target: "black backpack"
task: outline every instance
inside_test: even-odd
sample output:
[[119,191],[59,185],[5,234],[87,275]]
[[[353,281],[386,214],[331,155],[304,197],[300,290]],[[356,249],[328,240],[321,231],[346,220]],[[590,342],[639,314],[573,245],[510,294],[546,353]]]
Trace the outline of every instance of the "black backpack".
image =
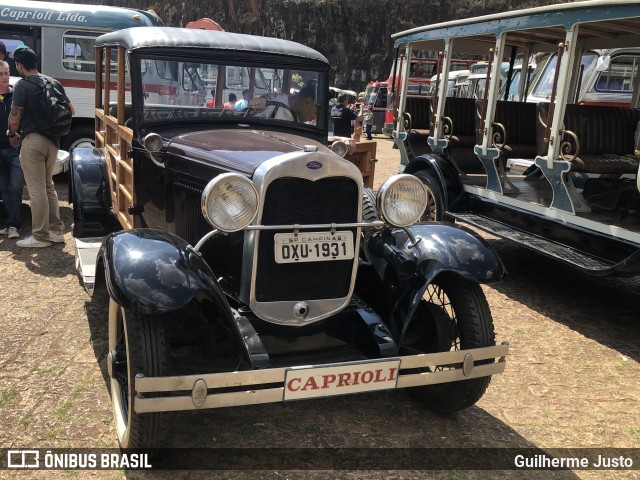
[[38,112],[34,117],[36,125],[36,131],[43,135],[51,137],[59,137],[68,134],[71,128],[72,116],[71,106],[69,101],[58,82],[45,76],[39,76],[39,83],[26,78],[26,80],[38,86],[41,90],[40,94],[36,95],[36,103]]

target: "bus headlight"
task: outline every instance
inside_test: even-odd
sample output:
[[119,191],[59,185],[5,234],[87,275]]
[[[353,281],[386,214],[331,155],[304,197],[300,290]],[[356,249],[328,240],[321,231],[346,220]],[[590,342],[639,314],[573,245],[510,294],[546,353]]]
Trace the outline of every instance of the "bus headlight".
[[377,200],[378,208],[384,220],[391,225],[399,227],[405,227],[417,222],[423,214],[427,206],[427,192],[421,180],[412,175],[406,174],[399,174],[391,177],[383,184],[378,193]]
[[202,211],[207,221],[215,228],[223,232],[233,232],[241,230],[248,226],[256,216],[258,208],[258,193],[253,183],[246,177],[233,173],[226,173],[218,176],[209,182],[202,193]]

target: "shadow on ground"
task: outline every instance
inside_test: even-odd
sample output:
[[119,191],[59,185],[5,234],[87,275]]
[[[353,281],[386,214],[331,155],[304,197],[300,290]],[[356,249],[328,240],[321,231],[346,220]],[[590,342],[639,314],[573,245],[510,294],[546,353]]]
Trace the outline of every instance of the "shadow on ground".
[[490,244],[498,251],[509,273],[505,280],[491,287],[516,301],[568,327],[597,342],[607,346],[631,358],[640,361],[640,317],[637,312],[640,301],[640,277],[625,278],[607,277],[598,277],[586,274],[562,263],[537,254],[506,240],[489,240]]

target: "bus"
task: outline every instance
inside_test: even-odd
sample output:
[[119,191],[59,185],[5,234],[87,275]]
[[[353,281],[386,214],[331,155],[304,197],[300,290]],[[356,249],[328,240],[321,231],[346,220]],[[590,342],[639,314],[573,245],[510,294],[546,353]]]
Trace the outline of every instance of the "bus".
[[372,133],[377,134],[382,134],[385,121],[387,106],[387,98],[389,87],[389,83],[376,81],[377,82],[371,82],[367,85],[365,91],[364,106],[373,113]]
[[26,45],[34,50],[38,58],[39,71],[58,80],[64,87],[75,109],[75,114],[69,134],[61,139],[61,149],[68,151],[79,145],[89,145],[94,143],[94,101],[95,91],[94,40],[103,33],[128,27],[157,26],[164,25],[155,12],[128,8],[36,1],[0,1],[0,39],[5,45],[9,54],[21,45]]
[[[430,90],[431,79],[437,76],[442,64],[441,58],[434,52],[413,51],[412,53],[407,84],[407,93],[411,95],[431,95]],[[388,86],[387,102],[383,130],[384,135],[391,137],[397,109],[397,98],[396,94],[402,87],[402,72],[406,71],[407,65],[406,60],[407,56],[397,49],[396,58],[393,62],[388,78],[385,82]],[[479,62],[478,57],[474,59],[453,58],[450,63],[450,71],[467,70]]]
[[[449,97],[443,82],[433,96],[412,95],[406,81],[401,87],[398,116],[392,135],[401,155],[401,171],[420,177],[429,193],[430,205],[422,221],[455,220],[509,240],[592,275],[638,276],[640,272],[640,36],[640,1],[589,0],[514,11],[420,27],[393,35],[395,46],[410,56],[413,49],[445,53],[441,72],[445,78],[450,70],[448,60],[457,55],[488,54],[488,85],[477,98]],[[515,59],[539,59],[531,75],[517,74]],[[506,61],[509,66],[504,83],[501,73]]]

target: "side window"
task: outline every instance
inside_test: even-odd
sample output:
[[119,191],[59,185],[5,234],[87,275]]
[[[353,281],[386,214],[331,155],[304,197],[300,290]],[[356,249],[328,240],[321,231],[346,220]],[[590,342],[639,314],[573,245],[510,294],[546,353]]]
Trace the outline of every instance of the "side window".
[[94,62],[95,56],[94,43],[97,36],[101,35],[101,32],[71,31],[66,31],[63,35],[62,64],[65,69],[70,71],[95,72]]
[[[17,47],[25,45],[29,46],[33,49],[33,36],[30,32],[14,31],[3,31],[0,34],[0,40],[5,46],[8,53],[14,52]],[[19,75],[16,69],[14,59],[9,58],[5,59],[9,64],[11,76],[18,77]],[[35,51],[39,50],[36,46]]]
[[640,57],[633,55],[620,55],[609,59],[609,67],[599,73],[595,86],[596,91],[601,92],[608,92],[612,93],[619,92],[631,92],[633,88],[633,83],[635,78],[638,73],[638,65]]

